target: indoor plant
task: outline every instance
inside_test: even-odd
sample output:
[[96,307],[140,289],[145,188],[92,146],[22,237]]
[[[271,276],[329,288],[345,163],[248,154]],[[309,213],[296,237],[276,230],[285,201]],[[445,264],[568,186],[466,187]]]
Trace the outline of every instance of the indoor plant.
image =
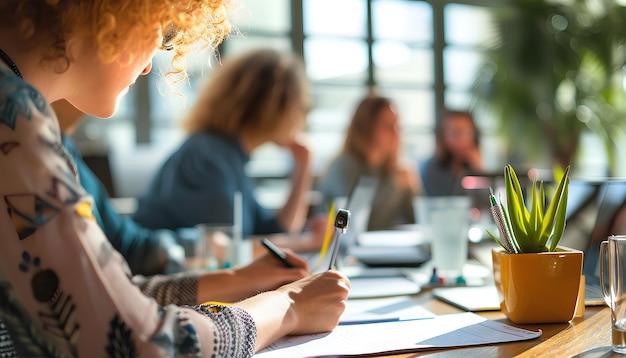
[[619,169],[618,145],[625,122],[626,108],[623,74],[626,57],[623,48],[626,44],[626,7],[614,0],[583,1],[557,0],[508,0],[499,2],[493,9],[494,42],[486,51],[472,91],[474,112],[486,111],[497,121],[497,127],[506,141],[502,143],[507,149],[509,158],[518,158],[520,164],[550,166],[555,163],[563,167],[577,159],[576,154],[592,146],[582,146],[580,142],[591,134],[601,141],[608,163],[608,175]]
[[526,195],[531,199],[529,211],[526,205],[523,193],[515,172],[509,164],[505,169],[506,208],[492,196],[493,212],[500,233],[499,238],[490,233],[488,234],[504,248],[492,250],[493,266],[495,283],[500,297],[501,309],[513,323],[533,323],[566,322],[572,319],[575,312],[582,271],[583,252],[563,247],[558,245],[566,224],[565,218],[569,183],[569,166],[564,172],[545,212],[545,194],[543,182],[538,187],[535,180]]

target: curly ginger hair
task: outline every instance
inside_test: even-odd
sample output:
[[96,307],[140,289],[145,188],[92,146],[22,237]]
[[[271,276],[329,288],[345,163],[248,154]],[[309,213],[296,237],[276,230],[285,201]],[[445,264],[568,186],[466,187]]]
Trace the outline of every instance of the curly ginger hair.
[[20,40],[27,46],[34,46],[44,41],[50,41],[51,47],[43,60],[56,61],[61,60],[65,62],[65,68],[55,69],[59,72],[65,71],[70,63],[65,47],[68,36],[81,31],[97,44],[99,59],[105,63],[113,62],[130,46],[157,43],[160,28],[165,39],[170,40],[171,49],[175,52],[172,61],[172,72],[186,78],[184,57],[190,50],[192,43],[215,49],[228,34],[231,28],[228,18],[233,5],[232,0],[3,0],[0,5],[0,28],[11,28],[19,30]]

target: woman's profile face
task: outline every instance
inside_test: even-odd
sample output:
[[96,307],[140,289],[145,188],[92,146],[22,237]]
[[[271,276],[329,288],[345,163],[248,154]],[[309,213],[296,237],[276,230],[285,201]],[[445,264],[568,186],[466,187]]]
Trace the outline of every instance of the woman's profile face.
[[390,156],[394,154],[399,150],[400,138],[399,117],[393,107],[389,106],[384,106],[377,115],[372,133],[373,148],[380,150],[385,156]]
[[65,98],[82,112],[99,117],[106,118],[110,117],[116,113],[120,100],[130,91],[139,76],[148,74],[152,66],[152,59],[157,49],[157,36],[155,32],[155,41],[152,45],[135,46],[125,49],[119,59],[109,63],[102,63],[97,54],[97,47],[89,41],[82,39],[78,39],[76,57],[70,68],[77,80],[72,83],[71,94]]

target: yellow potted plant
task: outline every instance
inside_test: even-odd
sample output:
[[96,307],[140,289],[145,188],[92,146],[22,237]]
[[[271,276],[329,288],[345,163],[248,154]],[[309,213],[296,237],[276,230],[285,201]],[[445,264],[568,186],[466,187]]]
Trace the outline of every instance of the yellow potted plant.
[[491,195],[492,210],[499,232],[499,237],[489,232],[487,233],[503,247],[492,250],[494,278],[500,301],[501,309],[511,321],[518,324],[567,322],[574,317],[582,272],[583,252],[558,245],[564,231],[569,181],[569,166],[564,172],[546,210],[545,196],[543,181],[538,188],[536,180],[526,192],[531,201],[530,210],[526,206],[523,193],[517,175],[510,165],[505,168],[505,184],[506,206]]

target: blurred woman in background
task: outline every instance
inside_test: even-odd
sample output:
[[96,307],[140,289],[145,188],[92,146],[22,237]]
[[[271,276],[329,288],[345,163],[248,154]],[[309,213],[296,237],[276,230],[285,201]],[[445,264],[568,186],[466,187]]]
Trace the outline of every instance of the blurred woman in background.
[[[300,231],[305,223],[308,207],[306,196],[312,184],[310,164],[311,152],[301,137],[310,103],[308,85],[301,61],[294,56],[267,49],[253,51],[226,62],[223,67],[219,68],[204,88],[185,123],[190,135],[178,150],[169,158],[158,172],[147,192],[140,200],[134,219],[145,227],[174,229],[202,224],[234,224],[234,197],[236,192],[242,192],[242,215],[244,235]],[[275,213],[261,206],[254,195],[255,183],[246,174],[244,168],[252,153],[264,143],[274,143],[289,150],[293,159],[290,194],[284,206]]]
[[479,132],[471,113],[460,111],[448,111],[438,123],[435,130],[436,142],[436,148],[434,156],[425,162],[421,169],[425,194],[430,196],[453,195],[463,195],[462,179],[465,175],[483,173],[483,168],[480,149]]
[[376,95],[370,95],[362,100],[357,107],[350,124],[342,152],[332,161],[326,173],[319,180],[318,189],[323,195],[326,207],[337,197],[347,197],[353,187],[361,176],[378,178],[378,186],[373,203],[368,226],[368,230],[387,229],[397,224],[414,223],[412,198],[421,191],[421,186],[415,174],[417,170],[400,161],[401,138],[399,124],[399,119],[395,106],[390,99]]

